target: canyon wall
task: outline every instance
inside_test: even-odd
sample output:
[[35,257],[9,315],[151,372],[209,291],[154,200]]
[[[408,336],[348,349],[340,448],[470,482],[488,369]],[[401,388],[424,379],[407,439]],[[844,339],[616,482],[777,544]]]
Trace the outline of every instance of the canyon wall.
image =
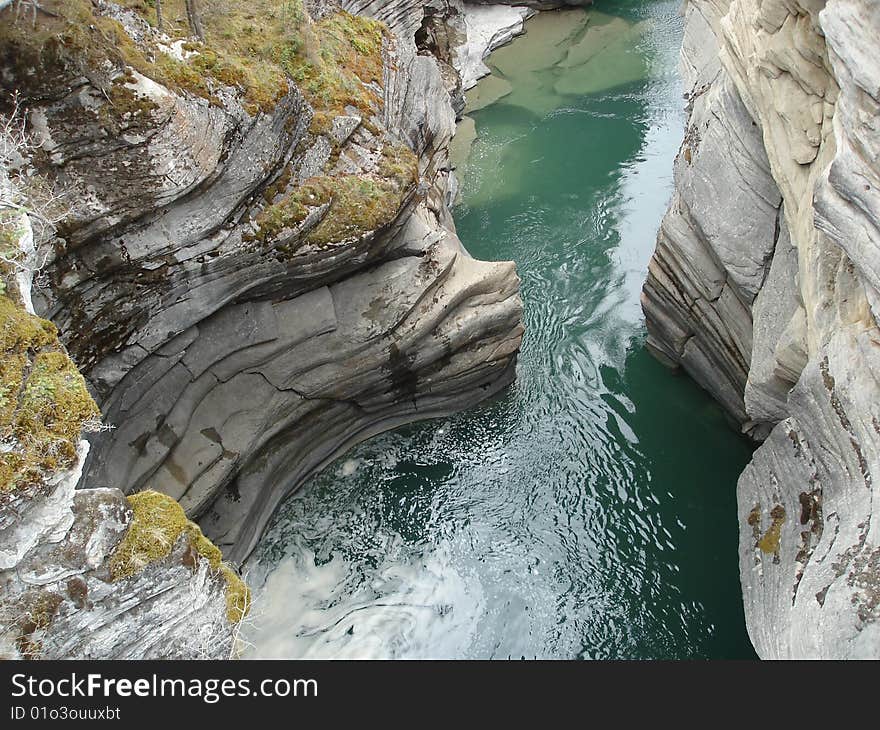
[[[52,610],[40,625],[40,656],[218,656],[232,644],[225,588],[236,580],[202,532],[233,562],[246,559],[281,500],[327,463],[362,439],[408,422],[449,414],[491,396],[512,381],[522,333],[519,283],[512,262],[488,263],[471,258],[456,236],[448,206],[456,187],[447,155],[462,87],[454,57],[466,37],[460,2],[395,0],[287,3],[256,19],[245,3],[232,2],[205,18],[206,41],[190,38],[183,10],[166,1],[163,33],[143,2],[43,2],[48,13],[32,27],[23,21],[3,25],[3,86],[20,89],[37,149],[27,168],[71,203],[44,250],[40,285],[32,291],[36,312],[55,323],[64,346],[82,372],[108,426],[90,434],[77,462],[82,490],[59,497],[55,516],[66,528],[41,531],[41,552],[97,530],[106,540],[90,563],[89,601]],[[99,623],[118,636],[141,633],[154,622],[134,620],[150,604],[167,627],[142,645],[87,638]],[[159,557],[125,544],[142,536],[128,528],[140,511],[155,518],[146,528],[164,546]],[[112,558],[135,553],[137,569],[113,581]],[[99,582],[118,588],[142,577],[144,586],[100,600]],[[223,634],[206,652],[205,626]],[[200,529],[172,510],[177,502]],[[69,526],[82,512],[90,527]]]
[[737,484],[741,576],[748,632],[760,657],[880,657],[880,521],[873,521],[880,471],[880,162],[880,65],[880,4],[858,0],[688,0],[682,59],[689,115],[685,139],[675,164],[675,194],[662,224],[643,294],[650,348],[663,362],[682,368],[717,399],[743,431],[762,443]]
[[[81,435],[102,428],[99,410],[86,389],[84,379],[66,353],[53,324],[34,315],[32,299],[34,272],[39,254],[39,215],[29,211],[30,198],[15,186],[0,165],[0,307],[3,316],[0,331],[0,659],[69,658],[227,658],[235,654],[237,631],[250,606],[250,594],[245,584],[171,497],[148,491],[127,499],[118,488],[76,489],[90,445]],[[0,144],[5,162],[21,147],[9,133],[14,124],[0,131]]]

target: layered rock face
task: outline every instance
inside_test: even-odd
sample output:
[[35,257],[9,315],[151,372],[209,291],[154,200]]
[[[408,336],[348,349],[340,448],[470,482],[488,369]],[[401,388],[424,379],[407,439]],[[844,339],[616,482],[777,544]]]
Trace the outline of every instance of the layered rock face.
[[875,519],[880,453],[880,134],[878,130],[880,5],[863,0],[689,0],[681,64],[689,87],[689,124],[676,165],[676,190],[662,225],[642,299],[649,330],[648,346],[664,361],[683,368],[720,401],[744,430],[763,442],[739,481],[740,565],[748,631],[761,657],[880,657],[880,520]]
[[[98,2],[91,27],[113,36],[124,52],[106,62],[87,42],[80,57],[46,54],[34,61],[20,48],[6,62],[6,76],[32,96],[31,124],[42,145],[41,171],[77,202],[63,226],[47,268],[52,284],[34,299],[39,310],[54,321],[113,429],[94,435],[81,486],[119,488],[130,494],[150,488],[175,498],[231,560],[242,561],[253,548],[279,502],[317,469],[362,439],[404,423],[455,412],[497,392],[512,381],[522,332],[518,280],[512,263],[483,263],[470,257],[457,239],[447,205],[454,185],[446,149],[455,129],[454,97],[461,90],[458,75],[437,45],[437,29],[449,26],[453,42],[459,3],[349,0],[296,5],[292,17],[271,17],[282,30],[297,24],[301,36],[279,38],[278,58],[290,47],[293,60],[275,75],[241,55],[250,47],[213,48],[210,27],[206,45],[158,33],[136,9]],[[51,66],[52,74],[33,73],[30,63]],[[225,23],[244,22],[233,10]]]
[[[3,312],[0,373],[0,658],[227,658],[234,653],[238,625],[249,609],[249,592],[242,581],[171,498],[151,492],[128,499],[117,489],[76,489],[89,445],[80,434],[100,426],[99,414],[81,376],[58,341],[54,325],[34,315],[31,298],[34,265],[40,252],[26,208],[27,198],[14,188],[0,165],[0,199],[4,210],[0,224],[0,306]],[[3,138],[0,147],[6,151],[8,138]]]
[[[403,423],[450,413],[491,395],[512,381],[522,332],[518,281],[512,263],[483,263],[470,258],[455,234],[448,207],[455,185],[446,154],[462,92],[456,60],[466,35],[460,2],[288,2],[264,29],[274,46],[255,45],[251,9],[234,5],[220,21],[239,28],[242,44],[214,46],[194,40],[173,19],[160,34],[147,20],[142,3],[76,2],[42,4],[48,19],[7,24],[2,31],[4,84],[21,92],[35,149],[9,159],[2,144],[2,206],[17,212],[0,220],[4,360],[0,372],[0,656],[11,658],[225,658],[235,654],[238,626],[249,610],[249,590],[190,517],[194,517],[233,560],[246,558],[281,499],[329,460],[364,438]],[[53,236],[34,245],[27,210],[30,202],[6,177],[7,164],[68,207]],[[98,410],[68,352],[85,375]]]

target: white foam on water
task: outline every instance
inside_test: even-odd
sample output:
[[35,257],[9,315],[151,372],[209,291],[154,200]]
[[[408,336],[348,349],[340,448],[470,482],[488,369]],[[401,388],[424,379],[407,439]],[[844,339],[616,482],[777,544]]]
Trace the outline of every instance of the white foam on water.
[[395,549],[374,570],[355,565],[337,554],[328,562],[317,564],[314,553],[306,549],[296,550],[271,568],[263,587],[256,592],[252,626],[245,633],[245,640],[252,645],[245,655],[249,658],[415,658],[450,658],[463,656],[474,641],[475,628],[485,609],[483,592],[478,581],[464,576],[454,567],[450,545],[444,544],[423,555],[413,556],[407,560]]

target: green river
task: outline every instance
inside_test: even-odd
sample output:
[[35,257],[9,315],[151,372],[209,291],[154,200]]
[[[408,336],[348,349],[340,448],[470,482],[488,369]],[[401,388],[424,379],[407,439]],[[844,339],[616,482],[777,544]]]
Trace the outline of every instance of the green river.
[[601,658],[753,658],[745,630],[737,569],[735,483],[752,449],[729,425],[714,402],[687,378],[670,373],[646,352],[639,295],[661,217],[671,194],[673,160],[683,134],[682,88],[676,69],[682,29],[678,1],[597,2],[593,9],[541,14],[527,23],[527,34],[490,56],[493,74],[472,91],[455,150],[463,190],[455,214],[459,235],[476,258],[515,260],[522,282],[526,330],[516,384],[500,398],[458,416],[402,429],[361,445],[324,471],[284,504],[249,566],[257,600],[246,636],[249,655],[262,657]]

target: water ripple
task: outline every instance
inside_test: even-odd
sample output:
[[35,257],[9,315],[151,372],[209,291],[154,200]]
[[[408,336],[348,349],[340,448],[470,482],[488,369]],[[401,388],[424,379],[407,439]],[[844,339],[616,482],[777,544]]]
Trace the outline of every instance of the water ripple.
[[[475,114],[478,133],[455,222],[471,253],[481,258],[514,258],[522,280],[526,331],[516,384],[498,399],[456,417],[399,430],[364,444],[331,466],[282,506],[250,567],[257,602],[247,636],[257,657],[531,657],[602,658],[748,656],[736,568],[734,484],[750,450],[725,424],[718,409],[690,382],[670,375],[644,352],[639,290],[672,182],[670,172],[682,131],[681,92],[674,72],[681,29],[675,1],[614,3],[621,19],[592,12],[594,31],[574,33],[559,24],[567,16],[539,15],[528,34],[496,57],[521,62],[503,70],[515,92]],[[606,42],[607,52],[594,53],[581,43],[590,33]],[[570,67],[539,67],[537,58],[559,63],[576,56]]]

